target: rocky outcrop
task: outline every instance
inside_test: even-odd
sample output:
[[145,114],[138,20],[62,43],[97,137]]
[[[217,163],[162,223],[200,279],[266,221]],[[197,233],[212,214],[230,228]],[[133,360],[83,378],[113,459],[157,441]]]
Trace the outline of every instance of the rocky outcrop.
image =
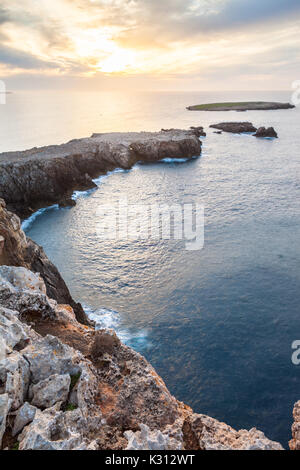
[[270,440],[260,431],[254,428],[249,431],[243,430],[237,431],[227,425],[207,416],[194,414],[191,419],[190,425],[193,432],[199,442],[199,446],[201,450],[283,450],[283,447],[278,443]]
[[293,416],[294,420],[292,427],[292,439],[289,443],[289,446],[291,450],[300,450],[300,401],[298,401],[294,406],[293,412]]
[[264,127],[260,127],[254,135],[255,137],[260,138],[278,138],[278,134],[277,133],[274,129],[273,127],[266,128]]
[[[45,294],[46,288],[39,275],[20,268],[8,268],[4,266],[0,270],[0,299],[4,299],[4,305],[22,307],[22,311],[12,309],[0,304],[0,337],[3,346],[0,361],[0,445],[4,448],[17,447],[21,450],[59,450],[142,449],[155,450],[262,449],[279,450],[282,446],[269,440],[259,431],[236,431],[226,425],[206,416],[194,414],[192,410],[175,399],[150,364],[140,355],[120,342],[113,330],[102,330],[96,333],[92,328],[78,323],[72,309],[68,306],[59,304]],[[41,300],[32,315],[32,301],[37,295]],[[8,298],[5,293],[8,281],[12,286]],[[49,316],[49,304],[52,310]],[[20,296],[25,300],[20,303]]]
[[154,162],[166,158],[190,158],[201,155],[201,144],[194,130],[185,131],[176,129],[165,132],[149,133],[145,132],[137,133],[126,133],[94,134],[89,138],[74,140],[62,145],[36,148],[22,152],[10,152],[0,154],[0,195],[15,212],[22,217],[26,217],[34,210],[57,203],[65,205],[74,190],[88,189],[95,185],[91,179],[116,168],[130,169],[137,161]]
[[254,127],[252,123],[248,122],[223,122],[225,123],[213,124],[215,125],[210,125],[210,128],[218,129],[219,130],[230,133],[238,133],[236,134],[245,133],[253,133],[257,131],[257,128]]
[[[2,246],[2,250],[0,250],[0,265],[22,266],[40,274],[46,286],[46,292],[49,297],[55,300],[60,304],[68,304],[72,306],[78,320],[87,325],[88,321],[81,305],[73,300],[65,283],[57,269],[47,257],[43,249],[33,241],[26,237],[21,228],[20,220],[17,216],[6,209],[6,205],[4,201],[0,199],[0,236],[3,241]],[[6,289],[13,289],[8,278]],[[9,278],[8,269],[6,270]]]

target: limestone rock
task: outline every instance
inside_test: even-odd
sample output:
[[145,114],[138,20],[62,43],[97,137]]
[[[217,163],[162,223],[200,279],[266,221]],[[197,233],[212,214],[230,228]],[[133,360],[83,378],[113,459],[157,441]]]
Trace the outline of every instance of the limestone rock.
[[6,420],[10,409],[11,401],[8,395],[9,394],[4,394],[0,395],[0,449],[2,444],[2,440],[6,427]]
[[60,304],[70,304],[74,310],[77,319],[84,324],[89,324],[86,316],[81,305],[73,300],[67,287],[56,267],[50,261],[41,247],[31,240],[26,237],[21,227],[20,219],[14,214],[10,212],[6,209],[6,205],[3,199],[0,199],[0,234],[5,240],[4,250],[0,256],[0,265],[17,266],[21,266],[31,270],[31,271],[40,273],[45,283],[48,297],[55,300]]
[[66,402],[69,392],[71,381],[70,375],[66,374],[62,375],[55,374],[42,381],[37,384],[32,386],[31,393],[33,396],[32,400],[32,404],[42,409],[49,408],[56,404],[58,402]]
[[22,406],[17,412],[14,424],[12,435],[15,436],[20,432],[22,431],[24,427],[33,421],[37,410],[37,408],[31,405],[27,402],[22,405]]
[[16,410],[23,404],[27,394],[29,385],[30,372],[28,363],[19,352],[14,352],[5,359],[0,362],[0,381],[2,385],[3,393],[7,393],[11,401],[11,406],[12,410]]
[[298,401],[294,406],[293,412],[293,416],[294,420],[292,427],[292,438],[289,443],[289,446],[291,450],[300,450],[300,401]]
[[7,308],[17,310],[22,314],[30,313],[31,314],[38,314],[43,317],[50,316],[54,316],[54,310],[46,295],[46,289],[41,277],[22,267],[0,266],[0,305]]
[[200,449],[205,450],[283,450],[281,444],[270,440],[260,431],[259,431],[254,428],[249,431],[243,430],[237,431],[224,423],[222,423],[210,417],[203,415],[194,414],[191,421],[191,427],[200,444]]
[[149,427],[143,424],[140,424],[140,431],[134,432],[130,431],[126,431],[124,435],[128,441],[128,446],[127,444],[126,450],[182,450],[182,442],[178,441],[171,437],[167,434],[163,434],[160,430],[151,431]]
[[48,334],[45,338],[38,339],[34,344],[30,344],[23,351],[23,355],[28,362],[30,367],[32,384],[35,384],[48,378],[52,375],[65,375],[63,374],[75,375],[82,370],[78,364],[80,360],[80,355],[75,350],[64,344],[57,338]]
[[[17,320],[19,313],[15,311],[4,308],[0,306],[0,337],[3,345],[2,346],[6,353],[14,349],[20,349],[27,344],[29,340],[28,327]],[[3,360],[7,354],[3,354]]]
[[82,444],[82,438],[79,432],[73,431],[66,425],[64,413],[53,407],[42,412],[38,410],[32,423],[25,427],[18,439],[20,443],[19,450],[74,450]]

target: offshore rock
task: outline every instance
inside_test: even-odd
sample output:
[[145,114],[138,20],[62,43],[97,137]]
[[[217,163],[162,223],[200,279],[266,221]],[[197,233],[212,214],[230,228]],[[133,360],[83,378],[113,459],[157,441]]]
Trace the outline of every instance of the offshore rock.
[[257,131],[257,128],[254,127],[252,123],[248,122],[225,122],[218,124],[210,125],[210,128],[217,129],[226,132],[231,133],[235,133],[239,134],[244,133],[253,133]]
[[255,137],[260,138],[278,138],[278,134],[277,133],[274,129],[273,127],[266,128],[264,127],[260,127],[254,135]]

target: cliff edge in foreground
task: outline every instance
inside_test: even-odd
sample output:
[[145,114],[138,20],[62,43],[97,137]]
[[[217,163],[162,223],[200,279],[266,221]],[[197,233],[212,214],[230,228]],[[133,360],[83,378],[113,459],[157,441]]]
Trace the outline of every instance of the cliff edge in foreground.
[[[55,300],[49,293],[51,286],[46,286],[43,278],[37,273],[27,269],[31,261],[27,258],[29,242],[20,228],[20,219],[5,209],[4,201],[0,203],[0,233],[4,240],[0,243],[0,449],[39,450],[99,450],[103,449],[188,450],[281,450],[281,445],[266,438],[264,434],[256,429],[236,431],[229,426],[205,415],[195,414],[193,410],[172,396],[161,378],[142,356],[122,343],[112,330],[96,330],[78,322],[70,304]],[[39,262],[47,266],[50,262],[45,255]],[[53,283],[58,272],[51,267]],[[297,428],[294,432],[294,444],[297,448]],[[58,273],[59,284],[61,279]]]
[[216,449],[265,450],[281,450],[281,445],[267,439],[263,433],[255,429],[238,431],[209,417],[195,413],[188,407],[176,400],[167,389],[163,381],[151,366],[142,356],[120,342],[113,330],[95,331],[78,323],[70,306],[58,304],[46,295],[46,289],[41,277],[24,268],[0,266],[0,442],[3,448],[17,447],[21,450],[80,450],[120,449],[179,450],[183,449],[204,450]]

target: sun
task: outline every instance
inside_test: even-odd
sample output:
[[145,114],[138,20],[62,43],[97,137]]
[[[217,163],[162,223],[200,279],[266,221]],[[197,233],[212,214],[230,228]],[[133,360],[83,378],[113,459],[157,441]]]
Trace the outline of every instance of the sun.
[[136,71],[138,62],[136,52],[131,49],[126,49],[119,46],[112,38],[112,31],[105,29],[100,30],[96,29],[91,29],[82,32],[74,38],[74,44],[77,56],[87,63],[95,71],[109,74],[112,73],[120,73]]
[[107,58],[99,61],[96,67],[98,71],[106,73],[115,73],[128,72],[134,68],[135,56],[134,52],[118,48],[117,48],[109,54]]

